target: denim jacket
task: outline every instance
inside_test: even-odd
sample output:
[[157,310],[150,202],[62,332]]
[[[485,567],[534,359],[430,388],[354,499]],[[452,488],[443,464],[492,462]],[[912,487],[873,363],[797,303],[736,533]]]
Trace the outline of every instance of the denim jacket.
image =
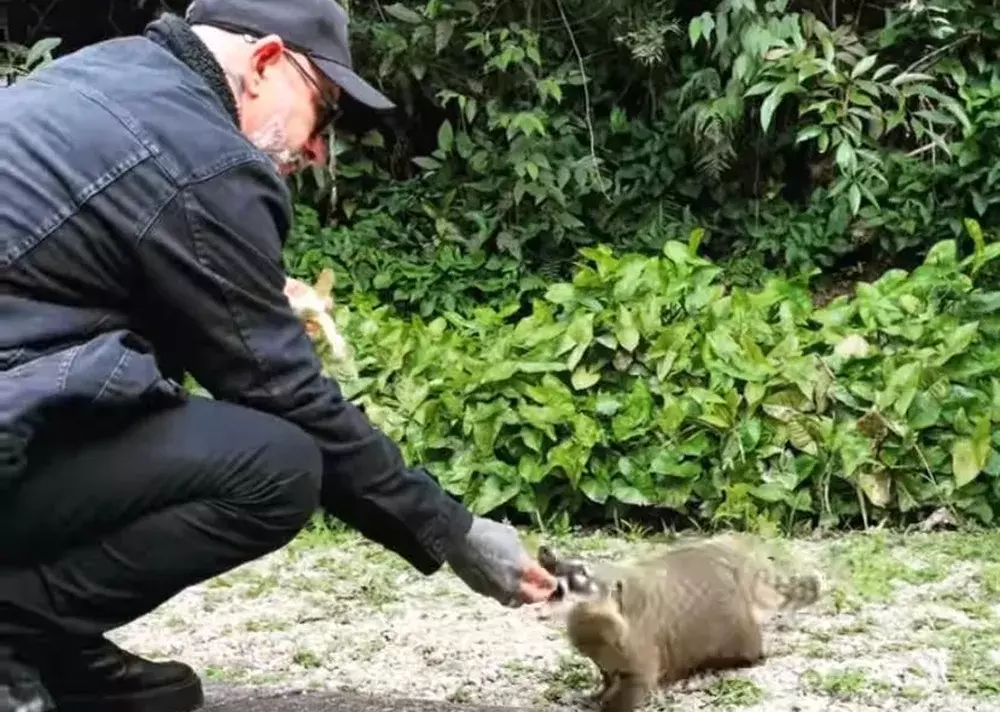
[[0,490],[31,474],[25,448],[39,432],[56,422],[165,407],[187,397],[179,382],[188,370],[214,397],[278,415],[314,436],[324,455],[322,506],[372,539],[392,549],[425,574],[435,571],[471,525],[471,513],[439,487],[423,469],[406,467],[397,446],[344,397],[337,383],[323,374],[312,343],[283,293],[282,249],[291,220],[290,194],[272,162],[240,133],[234,100],[219,66],[179,17],[167,16],[150,25],[144,35],[106,40],[63,57],[0,92]]

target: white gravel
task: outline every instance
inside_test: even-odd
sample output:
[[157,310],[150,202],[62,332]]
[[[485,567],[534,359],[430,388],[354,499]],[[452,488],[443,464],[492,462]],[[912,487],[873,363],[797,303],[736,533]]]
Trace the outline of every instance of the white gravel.
[[[569,650],[559,631],[528,609],[509,610],[474,594],[447,570],[424,578],[393,555],[351,534],[307,534],[285,549],[178,595],[149,615],[111,634],[118,642],[144,655],[184,659],[207,678],[264,686],[340,689],[369,694],[572,710],[588,709],[584,698],[597,684],[596,670]],[[973,560],[934,558],[939,574],[928,581],[897,574],[895,592],[884,600],[866,600],[857,592],[894,577],[886,561],[921,564],[915,557],[889,555],[855,544],[837,559],[842,564],[871,564],[835,582],[838,589],[813,610],[774,624],[769,634],[770,659],[755,669],[703,676],[662,692],[648,710],[742,709],[754,712],[905,710],[973,712],[1000,711],[1000,601],[995,590],[977,592],[984,564]],[[622,539],[590,537],[572,540],[593,555],[609,555],[633,546]],[[819,554],[830,549],[829,544],[798,542],[794,548]]]

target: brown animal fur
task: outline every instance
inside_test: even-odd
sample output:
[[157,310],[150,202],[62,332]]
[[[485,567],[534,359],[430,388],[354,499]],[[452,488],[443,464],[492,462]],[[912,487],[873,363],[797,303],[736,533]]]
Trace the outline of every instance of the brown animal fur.
[[735,537],[717,537],[704,542],[674,546],[661,553],[623,565],[588,564],[579,559],[562,559],[545,546],[539,549],[539,561],[559,579],[563,597],[569,602],[564,625],[571,645],[599,667],[604,683],[596,696],[604,712],[629,712],[645,704],[656,687],[674,683],[701,671],[738,668],[760,664],[765,660],[761,625],[778,611],[799,608],[817,601],[821,585],[816,575],[782,574],[743,540]]

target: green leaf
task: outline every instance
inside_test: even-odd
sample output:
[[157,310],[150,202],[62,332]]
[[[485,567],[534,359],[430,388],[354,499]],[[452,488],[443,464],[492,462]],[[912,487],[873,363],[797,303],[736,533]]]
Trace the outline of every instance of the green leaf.
[[758,83],[749,88],[744,94],[744,98],[760,95],[770,92],[777,84],[777,82],[766,80]]
[[438,161],[428,156],[418,156],[411,159],[413,163],[426,170],[435,170],[441,167],[443,165]]
[[866,472],[859,474],[858,479],[858,483],[862,490],[870,501],[877,507],[886,507],[891,501],[891,486],[892,482],[888,473],[883,470],[874,473]]
[[508,361],[491,364],[481,375],[479,383],[484,384],[499,381],[503,381],[512,377],[519,369],[517,363]]
[[41,60],[52,53],[57,47],[61,45],[62,39],[57,37],[43,37],[33,44],[25,56],[23,62],[26,67],[33,68]]
[[440,54],[448,45],[453,35],[455,27],[454,21],[450,20],[439,20],[435,26],[435,54]]
[[576,291],[573,285],[569,283],[558,283],[550,286],[545,293],[544,297],[546,300],[556,304],[565,305],[574,299]]
[[651,504],[650,500],[635,487],[617,478],[613,483],[611,489],[611,495],[622,503],[637,506],[648,506]]
[[520,428],[519,434],[526,447],[537,453],[541,453],[543,440],[543,435],[540,431],[526,426]]
[[571,381],[573,388],[579,391],[589,388],[599,382],[601,377],[600,371],[589,371],[586,367],[580,366],[574,370],[571,377]]
[[852,79],[856,79],[860,77],[873,67],[877,59],[877,54],[873,54],[864,57],[856,64],[852,70],[850,75]]
[[956,486],[960,488],[972,482],[978,475],[982,468],[976,457],[976,448],[971,438],[957,438],[953,444],[952,451],[952,468]]
[[702,34],[702,19],[699,17],[693,17],[689,24],[688,30],[689,40],[692,47],[696,45]]
[[798,80],[790,78],[784,81],[772,89],[761,105],[761,112],[760,117],[761,125],[764,131],[769,130],[773,115],[785,95],[794,91],[798,88]]
[[937,366],[943,366],[949,361],[959,355],[964,354],[979,334],[980,322],[970,322],[961,325],[949,332],[941,334],[942,342],[940,352],[932,362]]
[[706,11],[691,20],[689,24],[688,33],[690,43],[693,48],[695,46],[699,38],[703,37],[709,43],[712,31],[715,27],[715,21],[711,13]]
[[566,363],[568,369],[575,370],[581,359],[594,341],[593,328],[594,314],[587,312],[579,312],[574,317],[565,333],[563,342],[560,346],[559,353],[564,353],[566,348],[573,348]]
[[513,499],[518,495],[520,488],[517,481],[504,482],[498,475],[487,475],[469,506],[470,511],[478,515],[485,515]]
[[594,502],[601,504],[605,503],[611,493],[608,483],[603,480],[595,478],[586,478],[580,482],[580,490],[587,498]]
[[971,440],[976,464],[979,470],[985,468],[988,461],[991,449],[991,422],[989,416],[979,416],[976,420],[976,428],[973,436]]
[[767,483],[753,487],[750,491],[750,494],[755,497],[764,501],[774,503],[786,501],[788,498],[788,492],[780,483]]
[[766,394],[766,387],[760,383],[751,382],[746,385],[744,396],[748,406],[752,408],[758,404],[763,399]]
[[[984,258],[986,249],[986,245],[982,230],[979,222],[971,218],[964,218],[963,224],[974,245],[974,268],[973,273],[977,272],[984,262]],[[977,209],[980,215],[985,213],[985,207],[981,210]]]
[[925,259],[925,264],[946,266],[955,265],[957,262],[957,244],[955,240],[948,239],[940,241],[934,244],[929,250]]
[[410,24],[417,24],[421,23],[423,19],[421,15],[401,3],[397,2],[383,7],[387,14],[394,18]]
[[445,119],[440,126],[437,136],[438,144],[439,149],[445,154],[449,153],[453,145],[454,137],[453,129],[449,120]]
[[848,195],[852,214],[856,215],[860,209],[861,197],[861,192],[858,184],[853,183],[848,190]]
[[924,391],[916,394],[909,413],[909,426],[915,430],[925,429],[935,425],[943,412],[940,403]]
[[804,420],[800,418],[797,418],[788,422],[787,426],[789,437],[789,441],[798,449],[803,452],[813,455],[818,455],[818,444],[809,431]]
[[618,317],[615,327],[614,333],[619,343],[627,352],[633,352],[638,345],[640,336],[633,313],[628,307],[621,305],[618,311]]
[[857,160],[855,151],[853,147],[846,139],[839,143],[835,155],[835,159],[838,166],[846,175],[853,175],[857,167]]
[[619,411],[622,405],[619,399],[607,394],[602,394],[598,396],[595,406],[595,412],[604,416],[612,416]]
[[570,483],[574,488],[578,486],[585,470],[591,449],[571,439],[559,443],[549,451],[547,461],[549,465],[560,468],[566,475]]
[[899,417],[905,417],[908,410],[919,389],[922,370],[921,364],[914,362],[910,362],[894,370],[888,379],[885,390],[879,393],[876,399],[876,404],[882,411],[891,407]]
[[599,504],[604,504],[611,495],[611,490],[606,481],[595,479],[587,479],[580,482],[580,491],[590,500]]
[[544,480],[549,471],[548,467],[537,457],[531,454],[527,454],[520,458],[518,465],[518,475],[523,483],[538,484]]
[[934,81],[935,77],[931,75],[923,73],[904,72],[899,74],[891,80],[890,84],[894,87],[898,87],[906,83],[917,81]]
[[823,133],[823,128],[820,126],[814,125],[812,126],[807,126],[799,131],[796,136],[796,143],[800,143],[807,140],[818,137]]

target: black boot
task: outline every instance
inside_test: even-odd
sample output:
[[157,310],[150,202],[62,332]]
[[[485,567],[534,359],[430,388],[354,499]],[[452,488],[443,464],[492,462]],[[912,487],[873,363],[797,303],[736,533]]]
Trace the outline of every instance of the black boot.
[[191,667],[179,662],[153,662],[123,650],[104,637],[68,648],[50,649],[47,655],[35,662],[42,682],[55,702],[58,712],[190,712],[201,707],[204,701],[201,681]]

